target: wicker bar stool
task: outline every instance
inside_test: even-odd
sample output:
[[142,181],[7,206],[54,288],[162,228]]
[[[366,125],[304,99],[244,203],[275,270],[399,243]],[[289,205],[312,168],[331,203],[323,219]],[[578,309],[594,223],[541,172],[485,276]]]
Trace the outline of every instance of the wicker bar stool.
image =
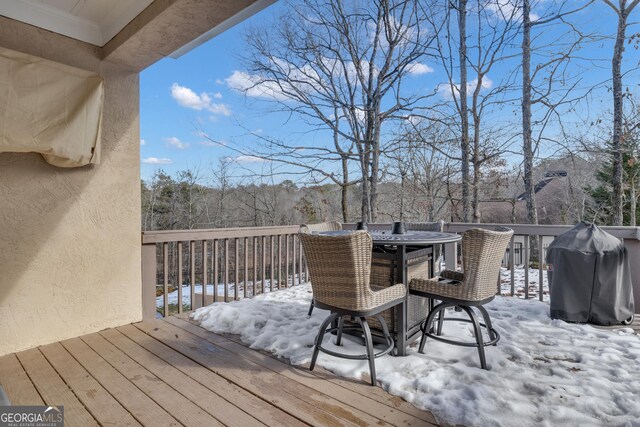
[[[496,292],[496,281],[499,276],[501,261],[513,233],[511,229],[501,228],[494,231],[483,229],[472,229],[465,232],[462,239],[462,257],[463,273],[444,270],[440,275],[430,279],[412,279],[409,286],[409,293],[441,301],[429,314],[422,327],[423,336],[418,351],[423,352],[427,337],[451,344],[478,348],[481,367],[487,369],[484,347],[496,344],[501,337],[492,326],[488,311],[482,306],[494,299]],[[446,339],[441,336],[443,321],[455,321],[473,323],[475,342],[468,342]],[[438,313],[444,314],[444,310],[450,307],[459,307],[468,314],[469,319],[440,317],[436,334],[432,332],[433,323]],[[472,308],[479,309],[485,323],[480,323]],[[490,341],[484,342],[481,328],[486,328]]]
[[[310,273],[315,305],[320,308],[328,310],[332,313],[324,320],[316,337],[310,370],[314,369],[319,351],[338,357],[359,360],[368,360],[372,385],[376,385],[375,358],[388,354],[394,348],[394,342],[380,313],[388,308],[400,306],[401,313],[405,313],[406,288],[404,284],[399,284],[374,292],[369,285],[372,251],[372,238],[366,231],[357,231],[339,236],[314,235],[300,232],[299,237],[302,244]],[[353,355],[340,353],[321,347],[326,332],[337,331],[336,344],[340,346],[343,330],[358,328],[344,325],[344,317],[354,318],[359,326],[358,330],[362,332],[367,354]],[[374,353],[373,343],[370,329],[366,317],[374,317],[381,323],[387,346],[384,350]]]
[[[299,231],[301,233],[310,233],[328,231],[335,231],[342,230],[342,223],[335,221],[328,221],[330,222],[325,222],[313,224],[301,224]],[[311,316],[314,306],[314,299],[312,299],[308,312],[308,316]]]

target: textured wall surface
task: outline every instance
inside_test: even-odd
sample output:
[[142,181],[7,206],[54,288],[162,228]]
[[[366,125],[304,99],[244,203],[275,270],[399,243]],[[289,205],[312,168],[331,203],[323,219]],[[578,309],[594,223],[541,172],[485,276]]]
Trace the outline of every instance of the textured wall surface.
[[43,30],[0,17],[0,45],[12,49],[99,73],[105,80],[105,96],[101,164],[72,169],[63,169],[48,165],[39,154],[0,153],[0,355],[132,322],[141,320],[139,137],[139,87],[138,74],[101,61],[101,54],[98,48]]

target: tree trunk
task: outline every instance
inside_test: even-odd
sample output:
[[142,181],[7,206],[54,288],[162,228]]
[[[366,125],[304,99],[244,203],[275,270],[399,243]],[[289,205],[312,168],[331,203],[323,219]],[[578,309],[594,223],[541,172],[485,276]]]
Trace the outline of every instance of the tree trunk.
[[458,0],[458,22],[460,43],[459,44],[460,82],[460,87],[459,91],[460,103],[461,129],[461,148],[462,200],[463,222],[469,222],[469,212],[470,208],[469,189],[470,176],[469,171],[469,128],[468,117],[467,94],[467,69],[466,64],[467,58],[466,35],[466,24],[467,0]]
[[473,95],[472,104],[472,113],[474,128],[474,134],[472,156],[473,175],[472,192],[473,190],[472,198],[473,220],[474,223],[480,223],[479,197],[480,175],[481,162],[480,157],[480,143],[481,117],[478,111],[478,98],[482,87],[483,75],[479,75]]
[[[379,123],[375,123],[373,133],[371,140],[372,150],[371,150],[370,193],[370,222],[375,223],[377,219],[378,193],[379,164],[380,154],[380,142]],[[379,112],[376,112],[375,118],[378,117]]]
[[522,108],[524,172],[523,176],[527,213],[527,219],[530,224],[538,224],[537,209],[535,197],[535,190],[533,178],[533,155],[531,117],[532,117],[531,106],[531,72],[530,68],[531,50],[530,29],[531,31],[530,10],[530,4],[529,0],[523,0],[523,18],[522,61],[523,70],[522,75],[523,81]]
[[626,24],[627,12],[624,6],[625,2],[621,2],[621,7],[618,13],[618,23],[613,55],[612,62],[612,72],[614,111],[613,126],[612,151],[613,166],[612,183],[612,225],[623,225],[623,194],[622,181],[623,177],[622,152],[622,145],[623,95],[621,66],[624,47]]
[[342,175],[343,179],[341,187],[341,202],[342,218],[344,223],[348,222],[348,185],[349,179],[347,157],[343,155],[341,159],[342,167]]
[[370,182],[369,173],[370,153],[369,148],[366,144],[363,148],[364,151],[362,155],[361,165],[362,173],[362,193],[361,216],[361,221],[367,222],[371,222],[370,192]]
[[629,197],[630,199],[630,220],[629,225],[635,228],[636,224],[636,216],[637,202],[636,195],[635,180],[635,176],[632,176],[630,182],[630,193]]

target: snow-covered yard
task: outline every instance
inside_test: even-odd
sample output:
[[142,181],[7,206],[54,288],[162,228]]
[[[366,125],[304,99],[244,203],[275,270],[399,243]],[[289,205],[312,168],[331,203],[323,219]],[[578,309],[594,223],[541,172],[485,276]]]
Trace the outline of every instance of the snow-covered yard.
[[[409,349],[407,357],[384,356],[376,361],[378,379],[383,388],[423,409],[432,411],[439,421],[453,424],[521,426],[556,425],[594,426],[615,425],[640,426],[640,337],[630,328],[607,330],[550,319],[548,302],[508,297],[497,297],[487,308],[502,338],[497,346],[486,348],[489,371],[480,369],[476,349],[452,346],[432,340],[427,343],[424,356],[414,347]],[[214,332],[236,334],[253,348],[269,351],[298,365],[309,363],[314,338],[321,322],[328,313],[317,308],[309,318],[307,312],[311,297],[311,286],[305,284],[230,303],[219,303],[197,310],[192,317],[205,328]],[[366,362],[334,358],[321,353],[317,363],[339,375],[357,378],[368,371]],[[467,324],[448,322],[444,334],[460,334],[472,337],[471,327]],[[347,339],[341,351],[363,352],[360,345]],[[505,284],[503,275],[503,287],[510,287],[507,271]],[[529,277],[537,282],[537,269]],[[334,336],[327,336],[324,340],[333,342]]]

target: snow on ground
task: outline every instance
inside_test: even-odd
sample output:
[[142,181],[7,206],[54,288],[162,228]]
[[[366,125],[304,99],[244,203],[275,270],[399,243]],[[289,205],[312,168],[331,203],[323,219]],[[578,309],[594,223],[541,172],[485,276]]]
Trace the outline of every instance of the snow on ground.
[[[182,292],[182,303],[187,306],[191,305],[191,285],[183,285]],[[273,284],[275,289],[271,290],[269,280],[265,280],[263,286],[262,282],[256,283],[256,287],[257,293],[269,292],[277,290],[277,283]],[[244,292],[244,281],[239,286],[239,297],[249,296],[253,296],[253,282],[248,280],[247,284],[246,295]],[[172,304],[177,305],[179,298],[178,289],[168,293],[168,304]],[[231,282],[228,285],[227,297],[232,298],[235,296],[235,283]],[[156,297],[156,308],[163,308],[164,300],[163,294]],[[220,297],[224,297],[225,286],[222,282],[218,284],[217,295]],[[196,298],[202,298],[202,284],[195,284],[195,290]],[[206,296],[214,296],[214,284],[207,284],[206,289]],[[291,279],[288,282],[288,286],[292,286],[294,283]],[[296,274],[295,284],[300,284]],[[282,287],[285,285],[283,280]]]
[[[497,346],[486,348],[489,371],[480,369],[476,349],[449,345],[432,340],[427,343],[424,355],[419,354],[416,347],[409,348],[407,357],[393,357],[388,355],[376,360],[377,376],[383,388],[423,409],[433,412],[440,422],[473,426],[555,426],[559,425],[582,426],[623,425],[640,427],[640,337],[629,328],[606,330],[550,319],[548,303],[509,297],[498,297],[487,306],[496,328],[502,337]],[[310,285],[305,284],[230,303],[218,303],[197,310],[191,317],[212,332],[236,334],[254,349],[266,350],[297,365],[308,363],[311,357],[313,342],[320,324],[329,312],[316,308],[310,318],[307,313],[312,294]],[[340,359],[321,353],[317,363],[341,376],[357,378],[369,371],[366,362]],[[463,323],[446,322],[444,334],[473,337],[471,326]],[[361,354],[363,347],[347,337],[341,350]],[[325,347],[336,349],[333,336],[325,336]]]

